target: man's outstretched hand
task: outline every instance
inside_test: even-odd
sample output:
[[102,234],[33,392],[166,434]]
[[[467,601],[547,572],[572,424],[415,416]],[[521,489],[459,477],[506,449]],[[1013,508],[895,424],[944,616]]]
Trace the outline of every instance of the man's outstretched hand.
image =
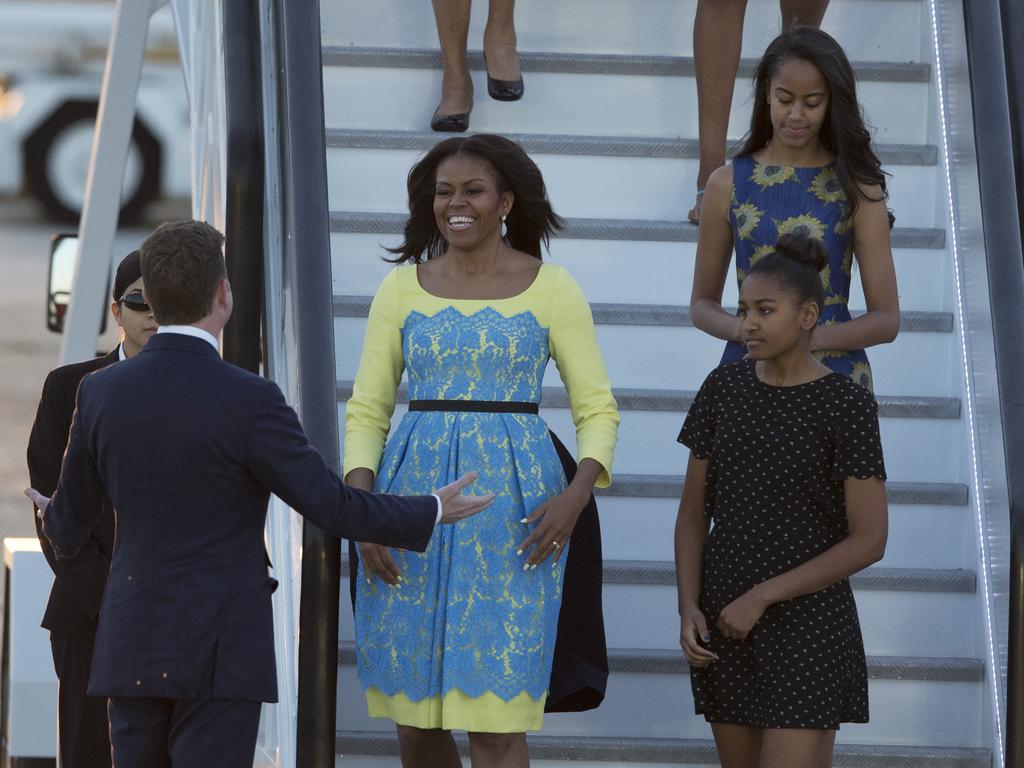
[[475,496],[461,493],[462,489],[474,482],[477,477],[477,472],[469,472],[436,492],[442,503],[442,514],[440,524],[450,524],[466,518],[483,510],[493,502],[494,494]]
[[24,490],[24,495],[30,499],[37,508],[37,515],[41,520],[50,501],[50,498],[44,496],[33,488],[28,488]]

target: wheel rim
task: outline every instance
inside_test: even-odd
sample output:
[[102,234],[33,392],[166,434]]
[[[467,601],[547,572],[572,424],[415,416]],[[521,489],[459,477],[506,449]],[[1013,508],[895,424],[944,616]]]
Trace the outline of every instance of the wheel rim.
[[[94,130],[93,124],[83,122],[69,126],[55,138],[47,155],[46,170],[47,179],[53,194],[59,203],[70,210],[81,212],[83,208]],[[129,147],[121,198],[122,205],[137,193],[142,182],[143,166],[141,152],[133,140]]]

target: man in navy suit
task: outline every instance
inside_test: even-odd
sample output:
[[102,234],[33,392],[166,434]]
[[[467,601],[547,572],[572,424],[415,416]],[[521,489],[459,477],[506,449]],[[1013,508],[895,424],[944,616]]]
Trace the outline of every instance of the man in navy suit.
[[216,339],[231,313],[232,299],[221,250],[223,236],[204,222],[178,222],[159,226],[140,248],[147,299],[161,327],[137,356],[83,378],[58,488],[50,501],[29,488],[57,557],[72,556],[89,536],[105,489],[117,515],[115,545],[99,618],[89,693],[108,697],[113,759],[117,768],[252,766],[261,702],[277,700],[271,599],[277,581],[268,576],[263,535],[269,493],[274,493],[318,526],[338,536],[424,551],[436,524],[458,521],[485,508],[493,497],[463,495],[460,490],[474,480],[472,472],[428,497],[373,495],[345,486],[307,441],[296,416],[275,384],[222,361]]

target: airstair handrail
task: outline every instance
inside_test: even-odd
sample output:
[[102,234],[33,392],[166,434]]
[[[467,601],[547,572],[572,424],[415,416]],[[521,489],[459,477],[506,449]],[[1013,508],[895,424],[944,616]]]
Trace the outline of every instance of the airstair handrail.
[[[982,222],[990,290],[999,400],[1003,421],[1003,435],[1010,522],[1010,573],[1006,695],[1006,768],[1024,768],[1024,387],[1024,327],[1019,308],[1024,305],[1024,269],[1019,208],[1024,181],[1013,169],[1024,167],[1023,148],[1013,140],[1021,138],[1024,94],[1024,56],[1017,45],[1007,46],[1006,21],[1019,25],[1019,10],[1013,0],[1002,0],[996,3],[968,0],[963,5],[975,125],[977,163],[981,198]],[[1014,92],[1008,79],[1008,68],[1014,77]],[[1007,152],[1015,162],[1007,163]]]
[[[285,285],[294,353],[295,393],[299,415],[310,441],[334,471],[341,472],[336,383],[331,260],[319,0],[270,0],[275,22],[277,89],[276,137],[280,160],[281,235]],[[335,763],[337,662],[340,579],[340,542],[307,521],[303,523],[299,628],[296,735],[296,765],[302,768],[333,768]]]

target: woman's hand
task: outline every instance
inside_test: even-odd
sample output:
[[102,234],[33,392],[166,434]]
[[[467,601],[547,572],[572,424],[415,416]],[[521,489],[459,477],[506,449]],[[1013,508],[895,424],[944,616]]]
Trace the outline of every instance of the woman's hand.
[[747,592],[727,605],[718,615],[717,626],[722,635],[728,638],[738,640],[744,640],[750,631],[763,614],[769,604],[755,588]]
[[358,548],[364,575],[368,584],[372,584],[372,577],[377,576],[390,587],[397,587],[401,582],[401,573],[393,558],[391,551],[389,547],[373,543],[358,543]]
[[704,646],[711,641],[705,617],[698,608],[692,607],[683,611],[680,618],[680,645],[690,666],[694,668],[702,668],[708,666],[719,657]]
[[540,504],[529,517],[522,519],[523,523],[541,522],[518,547],[517,556],[529,551],[523,570],[534,568],[550,556],[552,557],[552,564],[556,563],[566,548],[578,518],[588,500],[580,498],[568,490]]

